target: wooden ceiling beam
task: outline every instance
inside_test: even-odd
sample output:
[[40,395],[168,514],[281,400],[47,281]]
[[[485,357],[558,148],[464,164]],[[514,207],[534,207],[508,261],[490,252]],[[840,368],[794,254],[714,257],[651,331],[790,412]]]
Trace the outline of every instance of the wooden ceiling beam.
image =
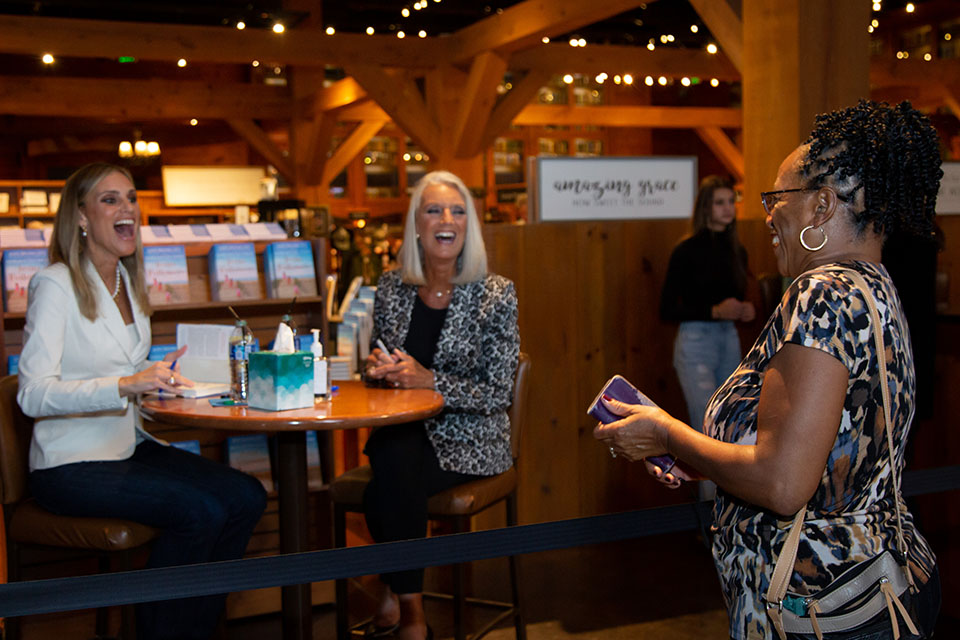
[[743,26],[741,18],[730,5],[729,0],[690,0],[691,5],[703,21],[719,44],[721,48],[737,70],[742,72],[743,66]]
[[745,174],[743,153],[720,127],[711,126],[709,127],[697,127],[696,132],[701,139],[730,172],[735,181],[739,183],[744,181]]
[[595,74],[606,71],[609,75],[629,73],[638,78],[645,75],[659,76],[716,78],[722,81],[740,81],[740,74],[727,57],[721,53],[712,55],[701,49],[673,49],[659,46],[652,52],[643,47],[615,45],[589,45],[583,48],[573,48],[568,45],[551,43],[514,54],[510,60],[510,67],[516,69],[538,69],[551,70],[555,73],[584,73]]
[[457,157],[471,157],[481,153],[482,149],[480,145],[483,133],[497,98],[497,86],[502,83],[507,67],[507,61],[495,53],[487,51],[477,55],[473,60],[464,92],[458,95],[459,104],[453,133],[454,147]]
[[534,99],[541,87],[545,86],[553,74],[552,70],[532,70],[527,72],[526,76],[514,84],[513,88],[497,104],[489,118],[479,144],[479,149],[485,149],[493,144],[494,139],[506,131],[519,113]]
[[399,127],[420,145],[428,154],[439,156],[440,140],[440,131],[436,122],[431,118],[420,90],[413,81],[396,77],[388,73],[379,65],[365,62],[345,65],[346,72],[356,80]]
[[286,119],[291,118],[291,103],[287,89],[235,83],[213,84],[195,81],[102,79],[7,76],[0,76],[0,114],[40,116],[110,118],[115,120],[178,119],[202,118],[211,119],[243,118]]
[[293,166],[276,146],[265,131],[251,119],[227,118],[227,122],[230,127],[257,151],[285,177],[292,183],[297,179]]
[[586,125],[614,127],[663,128],[695,128],[709,126],[728,128],[740,128],[742,124],[742,111],[736,108],[702,107],[628,106],[593,106],[589,107],[529,105],[522,110],[512,122],[516,125],[531,125],[535,126],[556,125],[568,126],[577,125]]
[[334,152],[325,165],[320,183],[321,187],[327,185],[364,149],[371,138],[377,134],[387,121],[373,120],[359,123],[341,143]]
[[352,122],[368,120],[390,119],[390,116],[378,105],[371,99],[367,99],[350,106],[337,110],[336,115],[337,120],[343,122]]
[[339,34],[327,36],[310,29],[290,29],[281,34],[262,29],[181,25],[7,15],[0,17],[0,52],[31,55],[49,51],[52,55],[88,58],[115,58],[119,55],[128,55],[145,60],[176,60],[181,57],[191,61],[249,64],[253,59],[276,64],[292,64],[304,66],[338,65],[357,60],[383,65],[431,67],[444,56],[446,44],[439,39],[399,38],[386,35]]
[[[316,117],[312,128],[310,145],[305,168],[303,183],[308,185],[323,184],[322,180],[325,167],[328,161],[332,138],[337,126],[337,119],[332,110]],[[384,113],[384,122],[386,118]]]
[[306,113],[318,114],[328,111],[345,107],[367,98],[367,93],[353,78],[347,77],[317,91],[310,100],[310,106]]
[[641,5],[644,0],[605,0],[601,2],[585,2],[581,0],[527,0],[506,9],[500,15],[493,15],[458,31],[447,39],[448,61],[455,64],[469,61],[482,51],[495,51],[507,53],[540,44],[541,37],[553,37],[605,19]]

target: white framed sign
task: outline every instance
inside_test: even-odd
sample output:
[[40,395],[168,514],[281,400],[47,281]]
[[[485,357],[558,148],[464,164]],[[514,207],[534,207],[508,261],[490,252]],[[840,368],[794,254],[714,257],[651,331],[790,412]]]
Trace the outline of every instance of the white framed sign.
[[697,186],[697,157],[619,157],[553,158],[537,158],[537,191],[536,204],[539,221],[563,221],[639,219],[688,218],[692,212]]
[[937,200],[936,209],[936,214],[960,214],[960,162],[943,162],[941,166],[943,173]]

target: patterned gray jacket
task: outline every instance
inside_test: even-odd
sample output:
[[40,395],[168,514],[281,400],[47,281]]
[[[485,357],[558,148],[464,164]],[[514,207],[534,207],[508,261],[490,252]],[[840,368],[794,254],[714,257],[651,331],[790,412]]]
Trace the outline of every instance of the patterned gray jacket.
[[[468,284],[455,286],[438,342],[433,365],[437,390],[444,397],[445,407],[439,415],[425,421],[427,434],[443,470],[486,476],[503,473],[512,466],[509,417],[506,412],[510,404],[519,350],[517,299],[513,282],[500,276],[489,274],[484,278]],[[401,281],[399,271],[390,271],[380,278],[375,299],[373,342],[379,337],[388,345],[404,345],[418,288]]]

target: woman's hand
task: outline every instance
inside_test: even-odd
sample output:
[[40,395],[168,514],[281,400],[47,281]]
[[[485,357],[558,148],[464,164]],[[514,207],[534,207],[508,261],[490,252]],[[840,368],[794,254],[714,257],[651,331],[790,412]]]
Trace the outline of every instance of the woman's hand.
[[190,387],[194,386],[192,381],[180,375],[179,370],[179,364],[173,364],[186,350],[188,346],[185,345],[179,349],[166,355],[162,361],[156,362],[149,367],[131,376],[121,377],[118,382],[118,389],[121,396],[132,395],[155,390],[164,390],[175,392],[178,386],[185,386]]
[[[434,388],[435,381],[433,372],[425,368],[413,357],[399,350],[395,350],[391,357],[395,360],[390,363],[379,364],[367,370],[368,377],[375,379],[385,379],[391,386],[399,388]],[[368,358],[368,366],[371,359]]]
[[[385,366],[396,364],[397,357],[385,352],[378,348],[374,348],[372,352],[367,356],[364,372],[364,377],[368,379],[382,379],[386,374]],[[398,349],[395,353],[401,353]]]
[[[610,448],[612,453],[632,461],[640,461],[648,457],[668,453],[670,428],[677,421],[660,408],[646,405],[631,405],[604,396],[601,400],[608,409],[615,414],[624,417],[620,420],[607,424],[598,424],[594,431],[594,437],[601,440]],[[645,465],[649,473],[672,489],[680,486],[681,480],[690,480],[691,476],[680,469],[664,474],[656,464],[645,461]]]

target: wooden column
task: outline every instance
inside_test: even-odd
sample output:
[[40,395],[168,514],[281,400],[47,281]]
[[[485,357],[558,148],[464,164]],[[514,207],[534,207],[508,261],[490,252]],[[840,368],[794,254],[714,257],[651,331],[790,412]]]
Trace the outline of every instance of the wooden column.
[[758,273],[775,269],[766,229],[750,220],[762,221],[765,216],[759,201],[759,192],[771,189],[780,163],[791,150],[804,141],[812,128],[815,114],[854,104],[861,98],[869,98],[869,3],[849,0],[742,0],[743,36],[743,124],[745,181],[743,215],[747,220],[741,231]]

